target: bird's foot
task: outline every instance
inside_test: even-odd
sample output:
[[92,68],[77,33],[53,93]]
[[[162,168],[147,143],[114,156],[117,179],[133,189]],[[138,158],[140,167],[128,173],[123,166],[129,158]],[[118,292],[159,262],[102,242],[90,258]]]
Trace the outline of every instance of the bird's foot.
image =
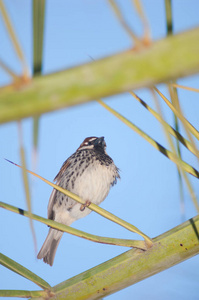
[[84,205],[83,203],[80,208],[80,211],[84,211],[86,207],[88,207],[91,203],[91,201],[87,200]]

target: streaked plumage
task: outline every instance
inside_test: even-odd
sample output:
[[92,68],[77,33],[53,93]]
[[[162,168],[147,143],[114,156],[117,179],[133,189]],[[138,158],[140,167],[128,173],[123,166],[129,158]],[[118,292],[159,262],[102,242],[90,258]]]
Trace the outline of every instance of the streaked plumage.
[[[55,178],[56,184],[80,196],[83,200],[92,202],[98,205],[105,199],[109,192],[111,186],[112,186],[117,182],[117,178],[120,178],[119,170],[115,165],[113,161],[107,154],[105,150],[106,148],[106,144],[103,137],[99,138],[95,137],[90,137],[85,139],[76,152],[67,159],[62,166],[59,172]],[[48,209],[48,218],[64,224],[69,225],[73,222],[89,214],[92,211],[86,207],[82,209],[80,204],[58,191],[54,189],[53,190],[49,200]],[[63,233],[63,232],[50,228],[46,239],[37,257],[52,266],[57,248]]]

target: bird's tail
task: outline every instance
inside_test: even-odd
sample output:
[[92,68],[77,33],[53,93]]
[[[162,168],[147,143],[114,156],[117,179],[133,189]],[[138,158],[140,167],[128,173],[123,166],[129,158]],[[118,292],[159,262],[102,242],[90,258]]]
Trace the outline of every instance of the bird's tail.
[[64,233],[60,231],[52,228],[51,227],[44,243],[41,248],[37,256],[38,259],[43,259],[44,262],[52,266],[56,252],[58,246],[61,238],[63,234]]

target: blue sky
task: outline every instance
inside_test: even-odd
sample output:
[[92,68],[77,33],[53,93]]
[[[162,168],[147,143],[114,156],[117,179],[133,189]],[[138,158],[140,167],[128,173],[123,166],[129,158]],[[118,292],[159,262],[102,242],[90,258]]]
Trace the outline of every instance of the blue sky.
[[[175,165],[157,151],[143,139],[96,103],[91,103],[42,115],[40,121],[38,163],[36,172],[47,179],[52,181],[62,164],[79,146],[86,136],[105,136],[107,151],[121,171],[121,180],[110,192],[102,207],[136,226],[150,237],[154,237],[180,224],[183,219],[180,208],[180,201],[178,177]],[[90,56],[97,59],[131,48],[131,41],[118,22],[107,1],[58,1],[48,0],[46,9],[43,74],[46,74],[90,61]],[[126,251],[126,248],[96,244],[65,233],[58,248],[53,268],[37,260],[28,219],[5,210],[1,210],[0,224],[1,234],[0,251],[37,274],[53,285],[57,284]],[[111,300],[124,299],[164,299],[198,300],[199,257],[195,257],[106,298]],[[26,209],[24,189],[20,170],[6,162],[4,157],[20,164],[17,123],[14,122],[0,126],[0,163],[1,201]],[[109,104],[163,145],[168,147],[162,128],[156,120],[128,94],[127,93],[104,99]],[[5,4],[30,67],[32,63],[32,28],[31,1],[19,0],[14,1],[6,0]],[[98,235],[137,239],[137,236],[106,220],[93,212],[85,218],[74,223],[73,227]],[[199,4],[196,0],[186,1],[173,1],[174,33],[193,28],[199,25],[198,14]],[[166,34],[164,1],[142,1],[149,20],[153,39],[163,39]],[[33,213],[46,217],[48,201],[52,188],[37,179],[30,176]],[[7,35],[0,15],[0,33],[1,37],[0,58],[20,75],[21,67]],[[179,91],[181,104],[186,117],[198,128],[198,119],[199,103],[198,94],[186,91]],[[5,268],[1,268],[1,289],[18,289],[37,290],[37,286]],[[138,35],[142,35],[142,26],[130,0],[128,1],[117,1],[128,22]],[[28,118],[22,121],[24,142],[28,168],[32,170],[32,119]],[[48,229],[45,225],[34,222],[37,239],[37,246],[39,250],[46,236]],[[184,188],[185,202],[185,220],[197,214],[186,188]],[[179,80],[180,84],[198,87],[199,75]],[[136,91],[147,103],[154,107],[152,96],[146,89]],[[182,148],[183,159],[198,168],[197,160]],[[10,79],[0,68],[0,85],[9,84]],[[173,118],[166,106],[162,104],[168,122],[173,125]],[[196,195],[198,195],[198,181],[190,176]],[[169,95],[164,85],[158,86],[164,94]]]

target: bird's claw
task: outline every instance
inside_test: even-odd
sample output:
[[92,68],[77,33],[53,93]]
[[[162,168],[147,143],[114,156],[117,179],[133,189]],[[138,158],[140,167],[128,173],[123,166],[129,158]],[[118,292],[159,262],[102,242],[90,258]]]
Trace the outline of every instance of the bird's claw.
[[84,205],[83,203],[80,208],[80,211],[84,211],[86,207],[88,207],[91,203],[92,202],[87,200]]

